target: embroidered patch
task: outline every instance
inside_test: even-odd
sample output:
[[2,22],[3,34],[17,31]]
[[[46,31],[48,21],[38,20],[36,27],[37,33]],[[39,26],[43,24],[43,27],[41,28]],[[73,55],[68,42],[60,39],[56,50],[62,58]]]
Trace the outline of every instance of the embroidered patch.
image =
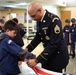
[[61,33],[60,32],[60,28],[57,24],[54,29],[54,32],[57,34]]
[[56,17],[54,18],[53,18],[52,22],[54,22],[56,20],[60,20]]
[[8,43],[9,44],[13,41],[11,40],[9,40]]

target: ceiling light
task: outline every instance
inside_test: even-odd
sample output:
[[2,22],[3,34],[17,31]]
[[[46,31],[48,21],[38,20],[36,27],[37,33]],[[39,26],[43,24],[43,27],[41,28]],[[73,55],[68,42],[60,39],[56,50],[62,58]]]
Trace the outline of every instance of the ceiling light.
[[19,4],[14,4],[17,5],[27,5],[29,3],[17,3]]

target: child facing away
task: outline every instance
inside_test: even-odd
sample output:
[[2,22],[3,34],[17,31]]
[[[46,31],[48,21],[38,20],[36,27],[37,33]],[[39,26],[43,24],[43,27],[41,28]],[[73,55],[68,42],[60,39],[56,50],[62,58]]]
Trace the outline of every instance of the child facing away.
[[0,33],[4,32],[4,23],[5,23],[3,19],[0,19]]
[[18,75],[20,72],[18,65],[18,57],[20,57],[22,59],[27,58],[28,59],[32,59],[36,57],[36,56],[29,52],[25,50],[24,50],[11,39],[15,37],[18,30],[19,30],[18,26],[14,21],[10,20],[8,20],[5,24],[4,26],[5,32],[0,34],[0,75]]

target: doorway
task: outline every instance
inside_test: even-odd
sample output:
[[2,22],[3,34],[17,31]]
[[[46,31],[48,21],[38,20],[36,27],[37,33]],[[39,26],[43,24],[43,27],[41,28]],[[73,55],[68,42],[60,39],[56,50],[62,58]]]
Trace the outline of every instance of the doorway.
[[62,25],[62,29],[65,25],[65,21],[66,19],[70,19],[71,17],[71,11],[61,11],[61,17]]

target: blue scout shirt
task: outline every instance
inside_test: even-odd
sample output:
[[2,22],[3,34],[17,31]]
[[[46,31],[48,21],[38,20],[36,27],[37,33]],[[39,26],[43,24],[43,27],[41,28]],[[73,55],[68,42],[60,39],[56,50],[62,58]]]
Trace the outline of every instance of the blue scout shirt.
[[64,38],[68,46],[69,42],[69,33],[71,33],[71,28],[69,24],[68,26],[66,26],[63,28]]
[[71,27],[71,34],[72,40],[75,39],[76,39],[76,32],[75,28],[76,26],[73,24]]
[[21,49],[20,46],[19,46],[13,42],[10,38],[11,37],[8,37],[4,39],[1,41],[0,39],[0,72],[4,73],[2,74],[4,75],[8,73],[15,75],[15,74],[19,74],[20,72],[20,71],[18,67],[18,60],[17,55]]

